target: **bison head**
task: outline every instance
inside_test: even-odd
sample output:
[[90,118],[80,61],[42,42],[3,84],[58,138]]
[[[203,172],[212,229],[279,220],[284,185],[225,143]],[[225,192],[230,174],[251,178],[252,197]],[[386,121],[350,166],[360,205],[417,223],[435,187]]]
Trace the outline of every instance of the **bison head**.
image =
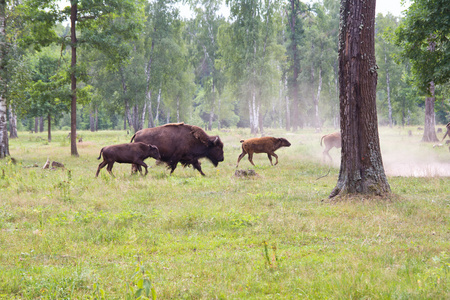
[[218,164],[218,163],[224,161],[223,143],[222,142],[218,136],[213,136],[209,138],[208,152],[206,156],[213,164],[216,168]]
[[291,144],[287,139],[283,138],[279,138],[280,147],[287,147],[291,146]]
[[148,144],[147,155],[148,155],[156,160],[160,160],[161,158],[159,150],[156,146]]

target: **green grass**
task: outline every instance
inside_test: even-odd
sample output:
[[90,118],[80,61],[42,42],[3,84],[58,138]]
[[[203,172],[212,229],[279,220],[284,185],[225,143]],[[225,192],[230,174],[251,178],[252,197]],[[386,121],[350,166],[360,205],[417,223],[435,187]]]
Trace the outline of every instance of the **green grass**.
[[[130,165],[115,164],[113,171],[117,178],[110,177],[105,167],[95,179],[99,152],[103,146],[128,142],[130,138],[123,131],[81,132],[84,141],[78,145],[79,158],[71,157],[67,132],[53,132],[53,142],[47,143],[46,136],[20,132],[19,139],[10,140],[10,153],[19,162],[14,165],[7,159],[0,161],[0,299],[134,299],[138,296],[163,299],[448,299],[450,295],[450,177],[437,176],[432,168],[439,163],[448,168],[450,157],[447,147],[434,148],[429,144],[421,144],[416,128],[380,128],[383,159],[402,163],[401,157],[413,168],[412,162],[417,159],[430,177],[387,176],[393,192],[389,200],[363,196],[333,201],[326,199],[338,180],[339,150],[330,150],[334,163],[329,175],[318,180],[330,167],[321,163],[320,136],[335,130],[329,129],[320,134],[306,128],[295,134],[269,128],[269,135],[286,137],[292,143],[291,147],[278,149],[279,164],[272,168],[265,154],[256,154],[253,159],[257,167],[252,167],[245,156],[240,163],[240,169],[254,168],[259,176],[251,178],[234,178],[235,165],[240,151],[239,139],[251,137],[246,129],[209,133],[220,135],[225,145],[225,160],[216,169],[205,159],[201,165],[207,177],[202,177],[196,170],[179,166],[171,177],[165,166],[155,166],[151,159],[146,161],[151,167],[147,176],[130,175]],[[47,170],[41,169],[48,158],[65,164],[66,170]],[[408,137],[407,130],[413,130],[413,137]]]

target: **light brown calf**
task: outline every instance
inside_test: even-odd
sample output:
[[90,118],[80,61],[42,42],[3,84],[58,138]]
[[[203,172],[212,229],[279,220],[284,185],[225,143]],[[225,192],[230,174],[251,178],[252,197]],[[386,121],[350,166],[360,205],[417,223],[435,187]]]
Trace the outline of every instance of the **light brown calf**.
[[271,156],[275,156],[276,160],[275,166],[278,162],[278,156],[274,152],[281,147],[288,147],[292,144],[285,138],[265,137],[259,138],[253,138],[245,140],[241,140],[242,146],[242,153],[239,155],[236,167],[237,168],[241,159],[248,153],[248,159],[253,166],[254,164],[252,160],[253,156],[253,153],[267,153],[268,157],[270,161],[271,165],[273,165]]
[[332,158],[329,154],[329,149],[330,151],[333,147],[340,148],[341,148],[341,134],[340,132],[337,132],[322,136],[320,143],[321,147],[322,145],[322,140],[325,147],[325,148],[323,152],[323,161],[325,161],[327,156],[332,162]]

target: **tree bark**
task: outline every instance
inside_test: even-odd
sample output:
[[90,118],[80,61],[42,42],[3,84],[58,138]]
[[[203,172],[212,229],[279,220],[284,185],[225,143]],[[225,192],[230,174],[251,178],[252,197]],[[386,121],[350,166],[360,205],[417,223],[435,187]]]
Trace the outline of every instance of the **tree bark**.
[[51,142],[51,116],[49,113],[47,117],[48,125],[48,142]]
[[35,122],[34,127],[34,133],[37,133],[39,129],[39,119],[40,118],[36,117],[34,119]]
[[44,120],[43,116],[40,116],[39,119],[39,132],[43,132],[44,130]]
[[0,79],[0,159],[9,156],[9,144],[7,128],[7,108],[5,94],[5,81],[2,74],[5,69],[6,40],[6,34],[5,30],[6,24],[6,0],[0,0],[0,70],[1,74]]
[[9,109],[9,120],[10,138],[13,139],[18,137],[17,128],[17,116],[14,111],[13,107],[10,104]]
[[427,97],[425,101],[425,117],[424,130],[424,134],[421,141],[424,142],[437,142],[439,141],[436,134],[435,129],[435,113],[434,109],[435,103],[435,89],[434,82],[432,82],[431,81],[429,90],[431,94],[431,97]]
[[[393,124],[392,113],[392,108],[390,90],[390,83],[389,70],[390,69],[386,68],[386,81],[387,95],[388,107],[388,111],[389,125],[392,129]],[[387,65],[387,55],[385,50],[385,65]]]
[[332,198],[338,195],[349,194],[370,194],[383,196],[390,193],[390,188],[384,170],[381,154],[379,140],[376,107],[376,92],[377,76],[374,43],[375,0],[341,0],[340,16],[341,20],[339,42],[339,70],[341,133],[342,139],[341,164],[337,185],[328,197]]
[[71,75],[70,73],[71,80],[71,90],[72,94],[71,107],[71,156],[79,156],[77,151],[76,136],[76,114],[77,92],[76,88],[77,86],[76,70],[77,62],[76,50],[77,46],[76,30],[77,12],[77,1],[71,1],[71,14],[70,18],[71,22],[71,49],[72,53],[71,64]]

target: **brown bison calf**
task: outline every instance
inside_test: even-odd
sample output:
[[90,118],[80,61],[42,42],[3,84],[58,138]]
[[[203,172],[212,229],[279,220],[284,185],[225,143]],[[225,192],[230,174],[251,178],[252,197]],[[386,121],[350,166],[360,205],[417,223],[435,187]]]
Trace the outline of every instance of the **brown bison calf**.
[[242,146],[242,152],[239,156],[237,162],[236,168],[237,168],[241,159],[248,153],[248,159],[253,166],[254,164],[252,160],[254,153],[267,153],[268,157],[270,161],[271,165],[273,165],[271,156],[273,156],[277,159],[275,165],[278,164],[278,156],[274,152],[278,149],[282,147],[288,147],[292,144],[285,138],[265,137],[259,138],[253,138],[245,140],[241,140]]
[[321,147],[322,145],[322,141],[324,142],[325,148],[323,152],[323,161],[325,161],[327,155],[331,162],[332,161],[332,157],[330,156],[328,152],[334,147],[339,148],[341,148],[341,134],[340,132],[337,132],[322,136],[320,143]]
[[145,158],[151,157],[157,160],[161,159],[159,151],[157,147],[153,145],[149,145],[141,142],[131,143],[107,146],[101,149],[99,157],[96,159],[100,159],[103,153],[103,162],[99,164],[96,174],[96,178],[97,177],[101,169],[107,165],[107,171],[114,177],[112,170],[113,166],[115,162],[120,163],[127,163],[134,164],[138,165],[138,170],[142,175],[142,170],[141,166],[145,167],[145,175],[148,173],[147,166],[144,162]]

